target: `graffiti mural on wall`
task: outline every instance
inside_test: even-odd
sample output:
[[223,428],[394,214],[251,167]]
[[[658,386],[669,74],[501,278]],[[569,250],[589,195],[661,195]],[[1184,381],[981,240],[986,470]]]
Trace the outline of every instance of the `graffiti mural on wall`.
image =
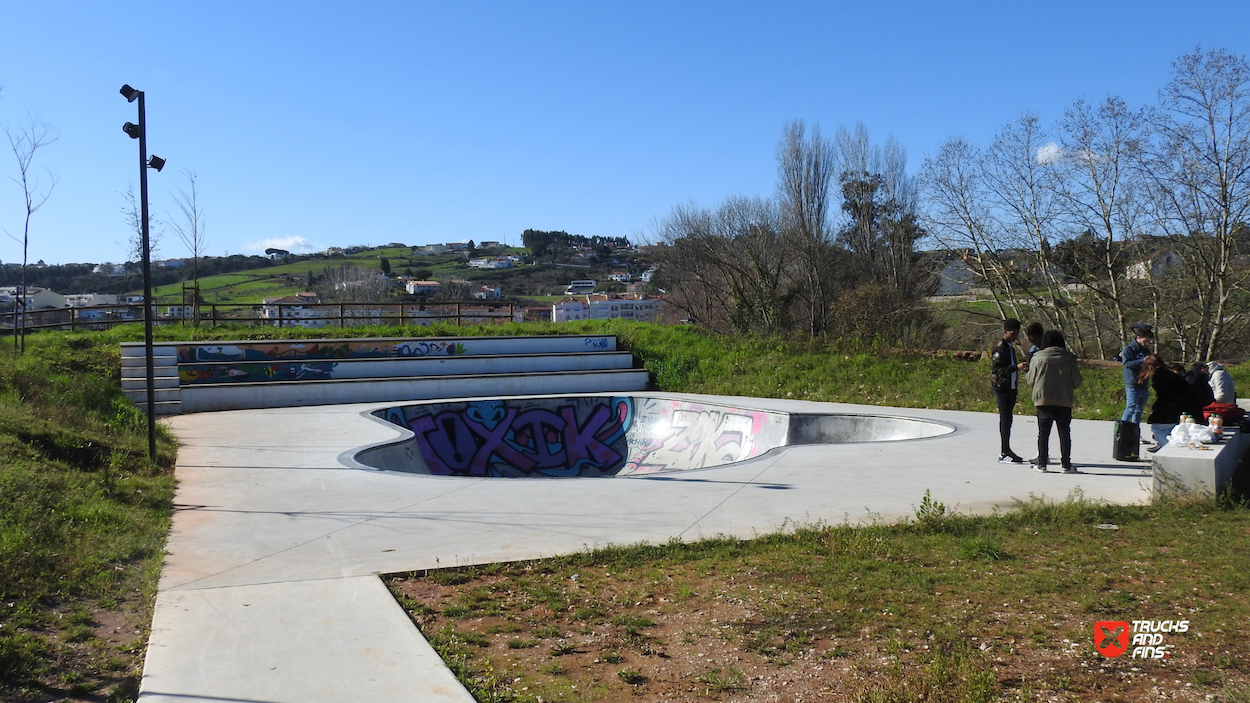
[[451,340],[414,340],[333,341],[325,343],[313,342],[277,342],[237,343],[222,345],[208,345],[178,346],[178,363],[210,362],[260,361],[374,358],[392,358],[460,355],[465,353],[465,344]]
[[780,413],[720,407],[650,398],[639,399],[634,427],[629,434],[630,453],[629,461],[621,473],[642,473],[710,467],[746,460],[785,443],[789,416]]
[[784,444],[789,420],[786,414],[736,409],[654,398],[598,397],[561,399],[495,400],[445,404],[413,405],[379,411],[377,415],[412,430],[428,472],[439,475],[523,477],[532,476],[602,476],[702,468],[745,460]]
[[226,382],[251,382],[331,379],[338,362],[297,362],[284,363],[204,364],[181,364],[178,368],[180,384],[216,384]]
[[579,398],[562,400],[509,401],[497,400],[393,408],[385,411],[387,420],[411,429],[430,473],[441,475],[495,476],[565,476],[614,474],[624,465],[627,448],[625,436],[632,414],[632,401],[628,398]]

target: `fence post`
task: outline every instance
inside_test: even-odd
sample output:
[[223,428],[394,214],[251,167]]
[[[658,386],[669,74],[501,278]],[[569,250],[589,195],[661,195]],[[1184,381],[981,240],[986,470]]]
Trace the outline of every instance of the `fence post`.
[[345,321],[344,304],[339,302],[339,313],[338,320],[340,329],[341,328],[345,327]]
[[461,311],[461,303],[456,301],[456,314],[457,326],[462,326]]

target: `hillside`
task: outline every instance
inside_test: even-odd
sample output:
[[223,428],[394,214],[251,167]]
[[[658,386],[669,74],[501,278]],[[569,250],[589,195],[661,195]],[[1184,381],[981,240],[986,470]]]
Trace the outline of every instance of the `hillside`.
[[[505,299],[515,300],[522,298],[544,301],[560,296],[571,279],[592,278],[600,282],[599,291],[624,291],[624,286],[607,280],[613,271],[629,271],[636,276],[649,265],[642,256],[632,252],[617,255],[615,264],[611,259],[588,266],[541,263],[523,263],[507,269],[483,269],[469,268],[465,255],[457,253],[429,255],[412,254],[410,248],[380,247],[344,256],[310,258],[290,263],[277,262],[269,267],[200,278],[201,295],[205,303],[258,304],[266,297],[277,297],[317,288],[317,283],[328,271],[346,266],[380,270],[382,259],[388,260],[392,277],[407,276],[420,280],[448,281],[454,278],[469,280],[476,284],[501,286]],[[176,283],[155,288],[154,295],[159,303],[177,303],[180,299],[183,283]],[[479,256],[513,254],[528,258],[526,249],[514,247],[505,249],[479,249]]]

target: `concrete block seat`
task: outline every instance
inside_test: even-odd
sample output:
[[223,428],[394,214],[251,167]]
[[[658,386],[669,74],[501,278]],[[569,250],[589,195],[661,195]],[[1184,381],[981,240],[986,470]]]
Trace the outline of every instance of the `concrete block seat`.
[[[617,351],[617,338],[598,334],[518,337],[387,338],[200,342],[166,344],[155,347],[157,414],[368,402],[549,393],[622,392],[645,390],[650,386],[650,376],[628,352]],[[122,344],[123,390],[141,408],[146,402],[146,368],[143,343]]]

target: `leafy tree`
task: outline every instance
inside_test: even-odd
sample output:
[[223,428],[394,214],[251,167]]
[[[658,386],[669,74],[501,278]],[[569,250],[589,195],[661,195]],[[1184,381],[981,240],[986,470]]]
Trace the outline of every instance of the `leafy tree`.
[[383,274],[389,276],[391,272],[391,264],[387,258],[380,258],[380,268]]

